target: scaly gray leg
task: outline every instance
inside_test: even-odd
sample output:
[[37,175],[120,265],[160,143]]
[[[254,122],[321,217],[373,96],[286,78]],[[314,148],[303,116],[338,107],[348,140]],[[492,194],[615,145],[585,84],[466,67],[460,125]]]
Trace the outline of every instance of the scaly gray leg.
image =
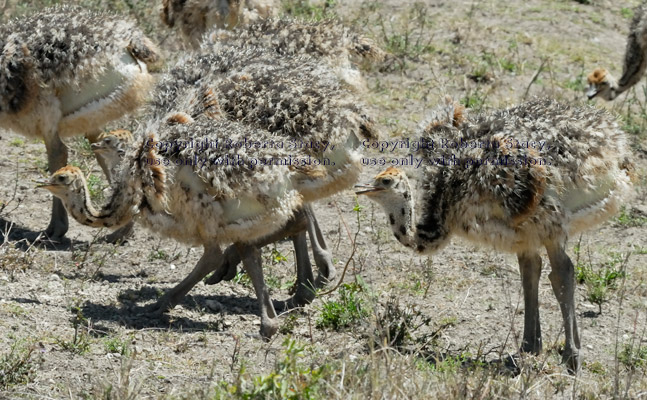
[[549,276],[554,292],[559,303],[563,317],[565,333],[565,349],[562,357],[568,368],[572,374],[580,368],[580,362],[579,355],[580,343],[575,316],[575,290],[574,267],[570,259],[564,250],[563,246],[557,243],[552,243],[546,246],[552,270]]
[[147,311],[154,313],[163,313],[168,311],[175,307],[193,287],[211,271],[219,267],[223,261],[223,255],[218,245],[208,245],[204,247],[204,253],[194,268],[188,276],[177,285],[163,295],[156,303],[149,307]]
[[264,339],[268,339],[278,331],[278,323],[277,316],[266,285],[264,281],[261,254],[260,250],[254,245],[248,245],[240,243],[236,243],[236,247],[242,259],[243,265],[253,284],[260,307],[261,321],[260,334]]
[[134,230],[134,221],[130,221],[129,223],[114,231],[103,238],[103,241],[113,244],[122,243],[129,237],[133,234]]
[[517,254],[519,263],[523,289],[525,310],[524,315],[524,328],[523,341],[521,347],[521,352],[529,352],[535,354],[539,354],[542,349],[541,331],[540,324],[538,294],[538,290],[542,261],[540,255],[534,251],[530,253],[521,253]]
[[[161,313],[166,312],[175,307],[192,288],[212,271],[217,271],[214,273],[226,273],[231,270],[222,266],[227,262],[235,266],[241,259],[240,253],[235,245],[231,245],[223,255],[218,246],[205,246],[205,250],[203,255],[189,275],[181,282],[169,291],[153,305],[149,307],[147,311],[157,313]],[[272,243],[287,236],[291,236],[304,231],[305,223],[303,216],[299,213],[295,222],[287,225],[282,230],[271,235],[261,240],[261,245]],[[310,281],[312,283],[312,272],[308,261]],[[307,276],[307,272],[303,272],[303,276]],[[258,243],[253,245],[258,247]]]
[[313,253],[313,256],[319,272],[315,282],[315,287],[318,288],[322,287],[326,284],[334,279],[336,272],[330,251],[328,251],[323,235],[319,227],[318,222],[310,204],[305,204],[303,208],[305,212],[307,220],[307,228]]
[[[69,225],[67,213],[60,199],[54,196],[53,200],[51,220],[45,231],[46,236],[53,241],[59,241],[63,239],[68,229]],[[50,174],[67,165],[68,151],[66,146],[57,135],[51,135],[45,142],[48,159],[48,167]]]
[[[301,211],[288,222],[285,229],[254,243],[259,247],[262,247],[292,235],[287,232],[292,232],[299,233],[306,229],[309,235],[315,263],[318,267],[319,273],[315,281],[315,288],[323,287],[326,283],[334,279],[336,273],[330,252],[329,252],[315,216],[310,206],[306,204]],[[231,280],[237,274],[237,265],[240,261],[234,248],[231,247],[225,250],[226,261],[219,270],[215,271],[212,275],[206,282],[208,284],[215,284],[223,280]],[[295,252],[307,252],[307,243],[301,243],[302,249],[295,248]],[[309,261],[307,266],[299,267],[299,257],[297,257],[297,270],[311,268]],[[297,285],[301,285],[304,283],[297,280]]]
[[306,233],[303,231],[291,237],[295,248],[297,269],[296,292],[292,297],[283,302],[277,302],[277,308],[282,309],[290,309],[311,303],[315,296],[314,280],[311,263],[309,259],[306,236]]

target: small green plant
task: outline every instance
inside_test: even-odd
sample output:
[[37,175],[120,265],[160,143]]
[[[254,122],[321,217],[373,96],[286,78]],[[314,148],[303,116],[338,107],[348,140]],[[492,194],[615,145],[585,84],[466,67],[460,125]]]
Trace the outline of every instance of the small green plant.
[[87,332],[87,330],[83,329],[88,322],[86,318],[83,316],[82,311],[79,306],[74,306],[70,309],[74,315],[70,320],[74,328],[74,333],[72,341],[68,341],[60,339],[56,340],[57,344],[61,346],[63,349],[80,355],[85,353],[89,350],[91,342],[90,338]]
[[[431,24],[426,3],[420,2],[415,2],[406,15],[402,18],[398,22],[394,23],[392,18],[381,15],[379,21],[381,32],[382,47],[393,56],[393,60],[397,60],[400,69],[405,70],[407,59],[416,60],[422,55],[432,53],[436,50],[432,44],[433,35],[429,33],[428,29]],[[385,21],[389,21],[389,26],[385,26]]]
[[621,210],[620,214],[617,219],[617,223],[622,226],[627,227],[641,227],[647,223],[647,217],[639,216],[634,215],[627,211],[624,206]]
[[355,324],[361,321],[369,314],[365,296],[362,296],[363,288],[357,283],[342,284],[338,292],[340,297],[338,301],[329,301],[324,303],[322,310],[316,325],[319,328],[331,328],[337,331]]
[[33,263],[33,251],[22,251],[18,249],[10,242],[6,242],[1,244],[0,245],[0,270],[5,271],[9,273],[9,279],[13,282],[15,278],[15,274],[29,269]]
[[329,18],[335,18],[336,14],[334,9],[336,5],[336,0],[325,0],[322,5],[314,5],[308,0],[283,0],[282,4],[282,8],[285,14],[295,18],[317,21]]
[[477,90],[476,90],[469,93],[459,101],[467,108],[470,108],[478,110],[482,108],[486,100],[487,96],[481,93]]
[[115,337],[104,340],[104,347],[107,353],[115,353],[123,355],[128,355],[129,351],[129,347],[127,342],[116,337]]
[[274,247],[271,252],[271,259],[274,265],[275,264],[288,261],[287,260],[287,258],[275,247]]
[[[580,284],[586,285],[587,291],[587,300],[594,304],[597,304],[599,308],[598,313],[602,314],[602,304],[608,301],[608,292],[617,288],[617,283],[618,279],[623,278],[625,274],[623,266],[627,259],[624,254],[612,252],[609,259],[602,265],[598,268],[594,268],[592,262],[576,262],[576,281]],[[579,259],[579,245],[576,251]]]
[[499,60],[499,64],[501,68],[505,71],[512,73],[516,72],[518,68],[516,63],[511,60],[507,58],[500,58]]
[[290,313],[283,319],[283,323],[281,325],[279,329],[279,333],[286,335],[294,333],[293,332],[295,327],[296,327],[298,319],[296,315],[294,313]]
[[321,399],[320,381],[324,380],[328,370],[326,366],[318,367],[311,367],[299,360],[304,357],[305,346],[287,337],[283,343],[285,357],[277,363],[273,371],[266,375],[252,377],[247,374],[245,367],[241,367],[234,383],[221,382],[217,389],[215,398],[254,399],[287,399],[294,400]]
[[251,287],[251,280],[247,273],[243,271],[239,271],[234,277],[232,280],[234,283],[249,287]]
[[633,18],[634,14],[634,13],[633,9],[625,7],[621,8],[620,12],[623,18],[629,19]]
[[148,256],[148,261],[161,260],[168,261],[170,257],[169,256],[167,252],[162,249],[157,248],[155,249],[151,249],[151,250]]
[[14,138],[9,142],[10,146],[17,147],[23,147],[25,143],[23,139],[19,138]]
[[400,307],[398,300],[392,296],[386,303],[382,312],[378,314],[376,320],[375,339],[379,347],[385,345],[397,349],[401,349],[406,345],[412,342],[426,342],[426,338],[415,338],[416,331],[423,326],[429,326],[431,322],[431,318],[426,316],[421,312],[413,307]]
[[586,363],[586,368],[592,373],[601,375],[605,373],[605,369],[603,364],[598,361],[594,361],[587,364]]
[[622,349],[618,355],[618,360],[627,368],[633,370],[646,367],[647,365],[647,346],[638,346],[631,344],[625,344]]
[[104,200],[103,189],[106,187],[100,178],[94,174],[90,174],[87,178],[88,192],[89,190],[90,197],[93,202],[100,202]]
[[21,341],[15,341],[11,346],[9,352],[0,356],[0,389],[5,390],[12,386],[19,384],[24,384],[33,381],[36,370],[36,363],[34,359],[34,353],[35,349],[34,345],[26,345]]

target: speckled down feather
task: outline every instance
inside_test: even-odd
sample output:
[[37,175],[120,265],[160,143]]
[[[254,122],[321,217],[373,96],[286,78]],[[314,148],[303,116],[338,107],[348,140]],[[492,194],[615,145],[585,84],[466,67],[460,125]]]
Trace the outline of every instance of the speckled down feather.
[[241,47],[245,45],[253,45],[269,49],[283,56],[307,55],[317,58],[327,58],[340,62],[351,57],[374,60],[381,60],[385,57],[385,53],[371,41],[331,19],[319,21],[303,21],[287,18],[262,20],[244,27],[239,27],[232,31],[216,30],[206,35],[202,45],[203,51],[213,51],[220,43],[224,42]]
[[[157,153],[168,160],[172,164],[182,164],[191,166],[194,173],[213,189],[210,192],[214,199],[219,200],[234,198],[242,192],[251,194],[256,193],[269,181],[275,181],[279,175],[288,182],[292,173],[290,166],[282,162],[294,154],[283,148],[264,146],[275,142],[279,142],[283,139],[264,130],[255,129],[246,124],[224,119],[214,120],[203,115],[188,124],[164,124],[155,129],[163,140],[158,145]],[[249,146],[244,144],[245,139],[249,140]],[[252,145],[251,140],[259,144],[258,146]],[[229,144],[225,140],[232,140]]]
[[[462,234],[475,241],[488,243],[496,248],[515,251],[541,246],[542,238],[566,236],[597,224],[616,211],[630,190],[633,167],[630,160],[625,137],[613,117],[606,112],[592,107],[574,107],[546,99],[536,99],[508,109],[471,116],[464,120],[451,103],[443,106],[423,125],[420,137],[428,146],[418,152],[429,162],[422,175],[422,206],[417,233],[422,240],[431,243],[453,232]],[[538,147],[542,140],[548,148],[519,147],[511,146],[533,140]],[[495,233],[485,222],[501,220]],[[501,164],[507,158],[508,165]],[[434,148],[429,145],[433,140]]]
[[[205,101],[194,101],[194,97],[199,95],[209,99],[208,104],[213,107],[214,101],[228,119],[243,121],[258,128],[304,141],[327,141],[331,143],[345,143],[351,133],[360,138],[375,139],[379,134],[368,113],[357,99],[340,88],[338,80],[325,65],[308,58],[285,58],[261,48],[231,46],[222,44],[213,54],[190,57],[179,62],[159,84],[153,97],[152,112],[155,118],[159,118],[174,110],[186,112],[193,116],[204,112]],[[191,106],[190,111],[183,107]]]
[[150,45],[149,41],[132,22],[122,16],[96,13],[77,7],[66,5],[47,9],[35,14],[10,21],[0,27],[0,112],[18,112],[24,107],[35,88],[47,85],[58,87],[98,76],[110,62],[107,58],[119,53],[121,48],[128,48],[134,57],[146,63],[157,61],[157,55]]
[[184,39],[193,47],[197,48],[203,35],[210,29],[214,27],[231,29],[236,26],[245,25],[256,20],[277,15],[279,6],[278,1],[270,0],[163,0],[161,16],[164,23],[170,27],[178,26]]

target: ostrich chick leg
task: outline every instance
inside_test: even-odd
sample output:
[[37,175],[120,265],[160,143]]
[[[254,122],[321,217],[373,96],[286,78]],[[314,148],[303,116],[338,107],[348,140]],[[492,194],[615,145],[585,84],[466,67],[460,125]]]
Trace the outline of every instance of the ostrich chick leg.
[[521,351],[535,354],[539,354],[542,349],[541,333],[539,312],[538,291],[542,263],[541,256],[535,252],[529,253],[521,253],[517,255],[519,263],[523,289],[524,299],[524,328],[523,341],[521,347]]
[[[307,229],[309,235],[315,263],[317,266],[319,273],[314,283],[316,288],[322,287],[328,282],[334,279],[336,274],[330,251],[328,250],[314,213],[310,205],[306,204],[298,215],[285,226],[295,233],[290,235],[285,231],[281,234],[285,235],[277,239],[277,235],[272,235],[256,243],[257,246],[262,247],[288,236],[292,236]],[[233,245],[225,250],[225,257],[226,261],[207,279],[205,283],[210,285],[218,283],[223,280],[228,281],[234,278],[237,272],[237,266],[241,261]],[[295,253],[304,252],[307,256],[307,243],[304,241],[298,241],[301,248],[297,249],[297,245],[295,241]],[[299,257],[297,257],[297,270],[301,268],[299,264]],[[311,265],[302,269],[310,269]],[[305,225],[297,225],[298,222]],[[303,282],[297,282],[298,285]]]
[[258,247],[241,243],[236,243],[236,247],[243,261],[243,265],[253,284],[260,307],[261,319],[260,336],[265,339],[268,339],[276,333],[278,329],[278,325],[277,316],[266,285],[264,281],[262,264],[261,253]]
[[[205,252],[190,274],[177,285],[167,292],[154,304],[148,307],[147,311],[151,313],[164,313],[175,307],[186,295],[191,289],[212,271],[216,273],[228,272],[231,268],[226,268],[222,265],[229,263],[234,266],[242,260],[236,245],[230,245],[223,255],[219,247],[205,247]],[[286,225],[283,229],[249,245],[259,247],[273,243],[286,237],[297,235],[305,231],[305,213],[300,210]],[[312,286],[312,269],[309,261],[300,263],[298,259],[303,259],[303,255],[297,259],[297,288],[301,287],[306,288]],[[311,302],[314,292],[301,289],[288,303],[301,305]],[[301,252],[305,251],[307,260],[307,248],[306,244],[301,244]],[[234,276],[236,270],[234,267]]]
[[[68,216],[64,206],[59,198],[54,197],[53,202],[51,219],[49,224],[45,231],[45,234],[49,240],[56,242],[62,241],[69,227]],[[45,142],[48,160],[48,168],[50,175],[67,164],[68,152],[67,146],[62,142],[58,135],[54,133],[47,136]]]
[[579,355],[580,343],[575,316],[575,310],[574,295],[575,291],[574,268],[572,262],[564,250],[563,246],[555,243],[546,246],[549,259],[551,264],[552,270],[549,276],[553,289],[559,303],[563,318],[565,334],[565,347],[562,358],[570,372],[574,372],[580,369],[580,360]]

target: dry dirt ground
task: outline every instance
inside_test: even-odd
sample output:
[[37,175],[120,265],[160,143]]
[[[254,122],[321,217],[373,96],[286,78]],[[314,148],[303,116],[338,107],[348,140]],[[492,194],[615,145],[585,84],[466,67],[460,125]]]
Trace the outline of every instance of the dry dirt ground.
[[[569,253],[578,266],[577,319],[582,339],[582,371],[572,377],[560,363],[559,351],[563,343],[560,312],[547,277],[549,270],[545,259],[539,292],[545,352],[537,357],[523,355],[514,369],[510,357],[518,348],[523,326],[522,294],[516,258],[457,240],[434,257],[417,257],[394,240],[380,209],[347,191],[314,206],[340,272],[347,263],[345,297],[339,291],[319,296],[311,305],[283,316],[281,331],[268,344],[255,337],[260,321],[253,289],[244,275],[212,287],[201,283],[164,320],[148,318],[138,310],[181,280],[193,268],[201,253],[141,229],[122,247],[95,242],[102,234],[71,221],[69,250],[53,251],[6,240],[0,247],[0,398],[361,398],[452,398],[643,397],[647,395],[647,204],[645,200],[647,177],[645,80],[611,104],[595,101],[596,106],[609,108],[629,133],[640,178],[636,196],[619,217],[569,242]],[[369,87],[365,99],[390,137],[410,137],[428,110],[448,94],[474,109],[491,109],[519,103],[525,96],[544,95],[575,103],[584,103],[583,78],[595,66],[606,66],[618,77],[634,1],[589,0],[377,1],[338,0],[327,5],[289,0],[283,4],[296,14],[329,12],[373,39],[394,56],[382,66],[362,66]],[[52,199],[31,181],[47,176],[44,145],[1,130],[0,215],[9,229],[45,229]],[[275,300],[286,298],[295,275],[292,243],[282,242],[264,249],[265,274]],[[156,21],[158,11],[141,2],[81,1],[92,8],[117,7],[117,12],[133,14],[173,59],[183,46]],[[70,158],[98,178],[92,182],[100,202],[103,175],[89,156],[87,144],[73,139]],[[344,328],[322,327],[326,309],[344,309],[355,318]],[[37,9],[52,1],[21,3],[4,1],[4,17]],[[112,125],[136,127],[135,117]],[[380,171],[364,170],[364,181]]]

